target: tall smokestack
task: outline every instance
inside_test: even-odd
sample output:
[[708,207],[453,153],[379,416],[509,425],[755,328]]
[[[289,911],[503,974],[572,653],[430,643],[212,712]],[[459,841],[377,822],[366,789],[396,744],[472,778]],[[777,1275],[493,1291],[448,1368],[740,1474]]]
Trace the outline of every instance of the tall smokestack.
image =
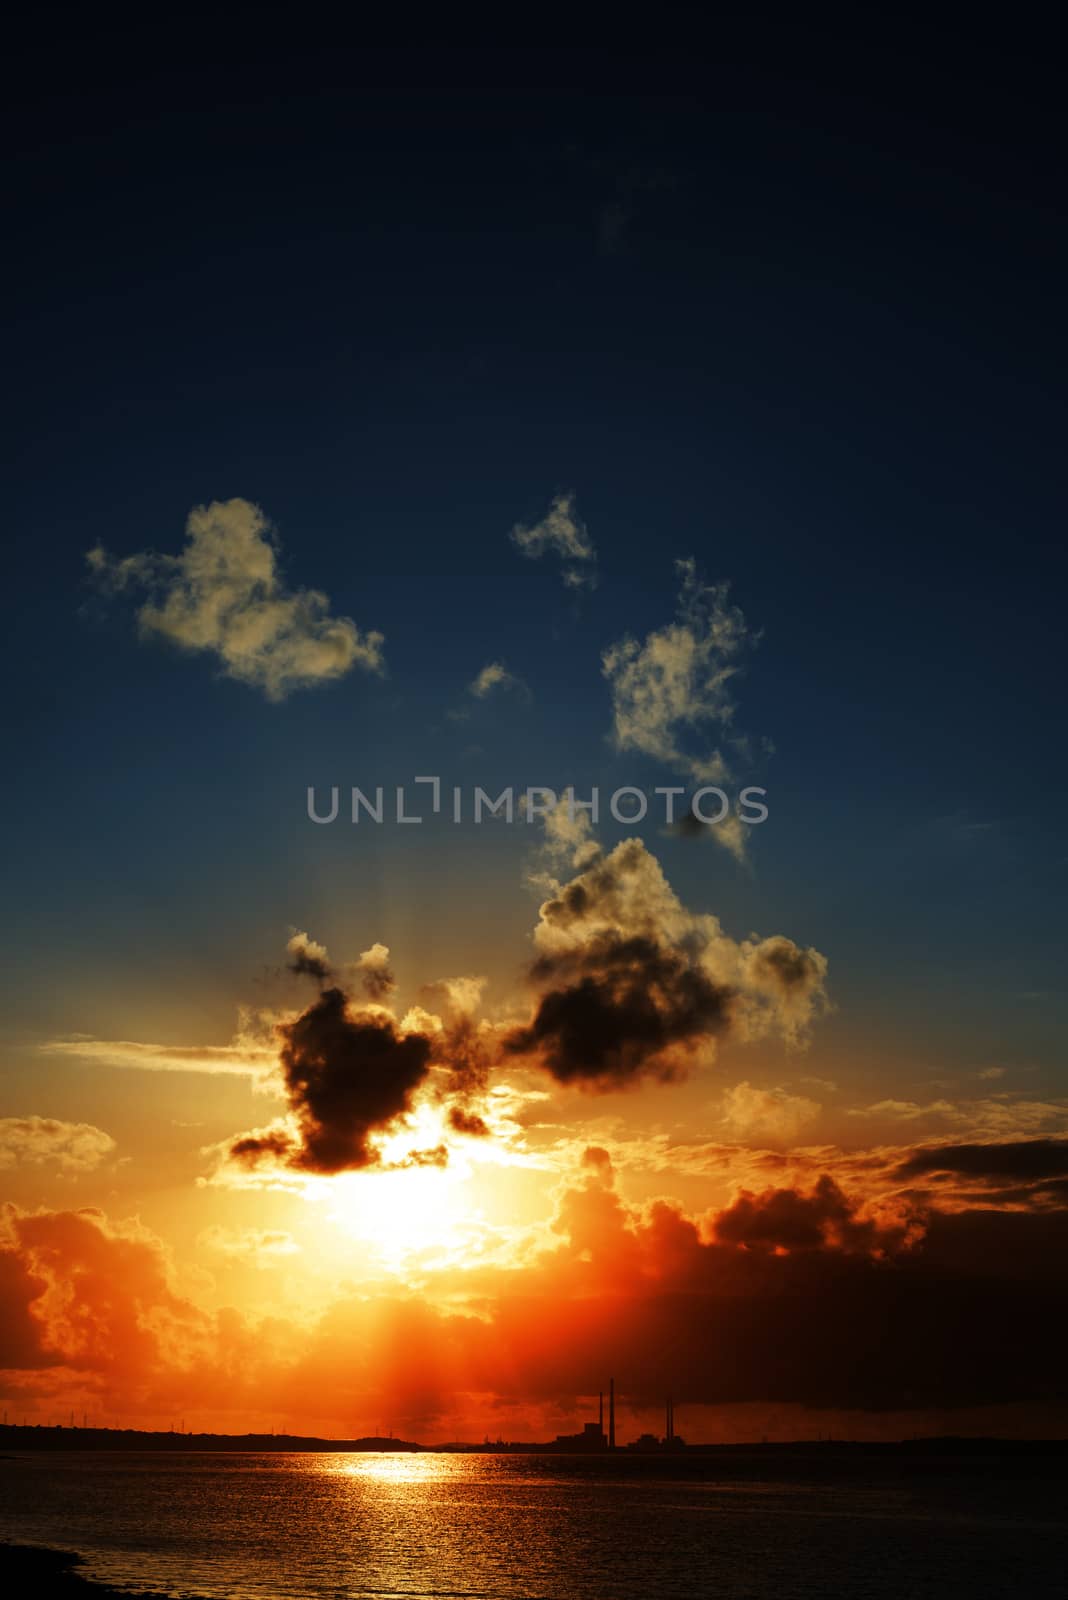
[[599,1426],[602,1436],[604,1431],[604,1396],[602,1390],[599,1395]]
[[672,1434],[671,1403],[670,1397],[665,1401],[665,1443],[670,1445]]
[[616,1444],[615,1435],[615,1412],[614,1389],[614,1378],[610,1378],[609,1401],[609,1426],[608,1449],[614,1449]]

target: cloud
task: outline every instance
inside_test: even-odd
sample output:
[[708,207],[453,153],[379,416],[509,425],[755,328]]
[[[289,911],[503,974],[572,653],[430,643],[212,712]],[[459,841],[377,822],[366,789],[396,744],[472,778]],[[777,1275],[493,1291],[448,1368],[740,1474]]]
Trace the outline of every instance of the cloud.
[[534,560],[551,551],[560,558],[563,581],[570,588],[594,587],[597,581],[596,552],[585,525],[578,517],[575,508],[575,495],[569,491],[554,496],[547,514],[537,523],[531,525],[515,524],[509,536],[525,556]]
[[449,1108],[448,1119],[450,1129],[463,1136],[479,1138],[488,1137],[491,1131],[489,1125],[480,1113],[466,1109],[462,1105],[456,1104]]
[[[731,773],[719,743],[710,749],[702,742],[710,730],[721,739],[731,730],[736,707],[731,690],[742,656],[756,641],[740,609],[729,602],[729,584],[704,585],[691,558],[675,563],[682,582],[675,621],[648,634],[642,643],[629,634],[605,650],[601,665],[611,691],[614,740],[617,750],[644,753],[699,785],[720,785]],[[744,856],[747,831],[736,816],[711,826],[713,837],[739,859]]]
[[911,1100],[884,1099],[864,1107],[850,1107],[846,1113],[850,1118],[911,1124],[930,1123],[935,1128],[947,1126],[978,1139],[991,1141],[1044,1132],[1059,1132],[1068,1118],[1068,1100],[1032,1101],[1005,1094],[976,1099],[953,1101],[944,1098],[924,1103]]
[[517,691],[528,695],[525,684],[507,669],[502,661],[492,661],[484,666],[468,686],[468,693],[478,699],[486,699],[492,694],[498,691]]
[[676,621],[649,634],[641,645],[631,635],[605,650],[602,668],[612,690],[614,740],[619,750],[636,750],[685,773],[697,783],[716,784],[729,774],[727,764],[719,749],[694,754],[683,747],[681,739],[688,730],[702,730],[707,724],[722,730],[730,725],[736,708],[730,692],[741,654],[753,641],[742,611],[729,603],[729,585],[705,586],[699,579],[693,559],[676,562],[682,584]]
[[[557,801],[541,812],[540,821],[542,825],[541,856],[553,870],[566,866],[576,869],[590,865],[601,853],[601,846],[594,837],[590,810],[582,807],[572,789],[568,787]],[[533,886],[555,893],[560,892],[556,879],[538,871],[530,880]]]
[[65,1366],[96,1374],[108,1374],[135,1387],[148,1372],[177,1371],[203,1353],[211,1319],[172,1290],[169,1258],[160,1240],[137,1222],[112,1223],[99,1210],[26,1212],[7,1206],[0,1231],[0,1255],[6,1258],[5,1291],[22,1310],[16,1339],[26,1347],[22,1364],[32,1367]]
[[361,953],[357,961],[339,969],[332,964],[326,947],[302,931],[296,931],[288,942],[289,970],[298,975],[311,977],[322,985],[334,984],[347,989],[351,982],[358,983],[367,997],[376,1003],[385,1000],[396,987],[396,979],[390,965],[389,947],[377,942]]
[[379,1008],[359,1009],[340,987],[330,986],[295,1021],[279,1024],[281,1078],[289,1105],[288,1121],[234,1138],[227,1149],[230,1161],[243,1166],[278,1165],[300,1172],[327,1174],[373,1166],[382,1159],[373,1135],[385,1133],[411,1110],[412,1095],[428,1074],[433,1040],[419,1032],[400,1033],[394,1019]]
[[765,1138],[792,1141],[803,1128],[818,1117],[822,1108],[818,1102],[801,1096],[791,1095],[781,1087],[770,1090],[756,1088],[744,1080],[725,1092],[720,1107],[720,1120],[730,1136],[744,1139]]
[[263,691],[269,701],[283,701],[292,691],[335,680],[357,666],[376,673],[383,671],[382,634],[361,631],[350,618],[331,615],[328,597],[316,590],[288,590],[278,570],[278,540],[260,507],[238,498],[194,508],[187,519],[185,548],[175,557],[149,551],[116,560],[98,546],[87,557],[92,574],[114,591],[142,590],[149,596],[137,613],[142,636],[165,638],[182,649],[214,653],[229,676]]
[[[533,699],[528,686],[521,678],[510,671],[502,661],[496,660],[486,664],[466,687],[466,693],[469,699],[485,702],[496,696],[507,695],[527,704]],[[471,720],[472,708],[469,702],[447,710],[446,715],[451,722],[465,723]]]
[[197,1242],[204,1247],[230,1259],[241,1260],[260,1268],[275,1265],[279,1259],[297,1254],[300,1248],[290,1233],[282,1230],[247,1229],[229,1229],[219,1225],[213,1225],[201,1231]]
[[[700,1177],[714,1181],[717,1187],[757,1188],[771,1181],[796,1188],[810,1185],[825,1174],[873,1209],[902,1206],[953,1215],[974,1209],[1046,1212],[1068,1207],[1068,1138],[1000,1139],[963,1143],[954,1141],[847,1148],[831,1145],[793,1143],[795,1135],[774,1125],[774,1106],[746,1095],[742,1099],[743,1111],[752,1104],[755,1114],[751,1125],[743,1115],[735,1125],[719,1122],[729,1139],[708,1139],[695,1132],[689,1137],[673,1138],[666,1134],[604,1137],[618,1168],[629,1173]],[[560,1160],[580,1132],[559,1142]],[[718,1106],[735,1099],[731,1091]]]
[[[233,1431],[287,1417],[300,1430],[349,1431],[354,1417],[386,1413],[426,1439],[462,1414],[471,1434],[489,1414],[540,1418],[543,1406],[596,1393],[604,1374],[615,1372],[621,1408],[657,1404],[669,1383],[678,1406],[789,1405],[864,1412],[877,1419],[907,1413],[938,1432],[968,1426],[971,1407],[1042,1405],[1063,1410],[1068,1401],[1062,1346],[1068,1294],[1062,1267],[1068,1240],[1068,1196],[1056,1211],[944,1211],[905,1196],[858,1193],[831,1172],[744,1190],[702,1220],[661,1199],[636,1206],[620,1192],[608,1150],[594,1144],[562,1187],[550,1226],[528,1242],[520,1262],[451,1272],[437,1301],[405,1291],[344,1293],[317,1316],[300,1309],[259,1319],[203,1310],[178,1291],[163,1242],[137,1223],[113,1222],[99,1212],[5,1211],[0,1239],[0,1355],[8,1391],[48,1396],[154,1422],[187,1407]],[[241,1253],[240,1235],[219,1230],[209,1247]],[[1013,1165],[1019,1158],[1008,1150],[987,1157],[992,1169]],[[279,1236],[262,1233],[269,1254]]]
[[777,1032],[791,1044],[802,1044],[812,1019],[825,1004],[826,958],[781,936],[736,942],[724,934],[716,917],[689,913],[675,896],[658,863],[639,840],[632,837],[595,862],[542,905],[534,937],[537,954],[529,973],[539,996],[531,1022],[504,1034],[505,1053],[534,1058],[559,1081],[596,1089],[616,1088],[646,1075],[668,1081],[713,1056],[718,1039],[729,1035],[750,1040]]
[[63,1172],[88,1171],[98,1166],[112,1155],[116,1148],[115,1141],[105,1132],[91,1124],[75,1123],[37,1116],[0,1118],[0,1169],[22,1163],[31,1164],[56,1163]]
[[1068,1177],[1068,1138],[1036,1138],[1022,1141],[948,1144],[918,1148],[901,1164],[896,1175],[903,1179],[927,1175],[953,1175],[999,1182],[1006,1180],[1027,1181]]
[[311,977],[321,982],[329,982],[333,973],[326,947],[313,939],[306,932],[297,930],[291,937],[286,946],[290,970],[298,975]]
[[[44,1041],[38,1048],[42,1053],[125,1069],[229,1075],[260,1079],[275,1064],[277,1049],[264,1041],[258,1031],[242,1030],[228,1046],[185,1046],[126,1040],[102,1040],[84,1034]],[[253,1014],[247,1011],[241,1013],[252,1029]]]
[[848,1198],[832,1177],[823,1173],[809,1193],[792,1188],[771,1188],[757,1195],[744,1190],[731,1205],[716,1216],[713,1223],[714,1239],[750,1250],[803,1251],[826,1249],[876,1256],[905,1246],[916,1235],[906,1214],[889,1219],[876,1213],[865,1215],[858,1203]]
[[465,975],[423,986],[421,996],[437,1007],[435,1015],[416,1007],[404,1017],[404,1026],[422,1027],[433,1039],[432,1059],[439,1076],[439,1096],[447,1104],[447,1122],[452,1131],[467,1137],[486,1137],[491,1131],[485,1115],[490,1078],[497,1055],[496,1031],[488,1021],[477,1017],[486,980],[483,976]]
[[669,1080],[685,1071],[684,1052],[709,1043],[727,1028],[730,994],[679,952],[642,937],[624,938],[607,933],[593,937],[581,951],[540,959],[532,969],[535,980],[552,982],[540,999],[532,1022],[509,1035],[506,1048],[519,1055],[535,1055],[558,1081],[607,1088],[620,1086],[643,1075]]
[[390,965],[390,952],[388,947],[376,941],[369,949],[361,953],[354,967],[366,996],[375,1001],[383,1001],[396,987],[396,980]]
[[421,994],[440,1008],[447,1020],[470,1020],[479,1008],[487,979],[480,975],[463,975],[424,985]]
[[764,1031],[768,1008],[774,1013],[778,1029],[787,1042],[796,1046],[803,1042],[814,1016],[828,1007],[825,986],[827,959],[811,947],[804,948],[782,935],[761,939],[743,940],[739,946],[739,984],[741,992],[740,1007],[757,1036]]

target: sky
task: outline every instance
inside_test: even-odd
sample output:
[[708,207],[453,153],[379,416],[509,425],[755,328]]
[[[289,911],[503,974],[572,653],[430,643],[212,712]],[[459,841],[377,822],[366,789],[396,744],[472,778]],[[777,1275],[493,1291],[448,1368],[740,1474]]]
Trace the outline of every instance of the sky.
[[[1063,256],[1053,81],[1036,43],[727,29],[714,51],[329,49],[222,29],[208,47],[134,30],[117,46],[20,40],[4,167],[10,211],[6,532],[3,1051],[0,1388],[10,1416],[136,1425],[538,1439],[579,1428],[614,1375],[625,1437],[656,1425],[670,1383],[680,1432],[695,1440],[953,1432],[1062,1433],[1068,1098],[1064,1070]],[[476,791],[513,794],[514,816],[473,820]]]

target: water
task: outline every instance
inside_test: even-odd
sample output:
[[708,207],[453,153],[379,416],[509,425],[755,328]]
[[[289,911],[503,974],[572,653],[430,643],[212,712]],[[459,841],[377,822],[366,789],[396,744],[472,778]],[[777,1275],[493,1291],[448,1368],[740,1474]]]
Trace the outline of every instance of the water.
[[654,1600],[665,1597],[765,1600],[842,1596],[852,1600],[1064,1596],[1068,1561],[1062,1482],[1015,1472],[1003,1463],[951,1467],[910,1477],[892,1464],[822,1465],[749,1461],[384,1454],[293,1455],[119,1454],[61,1452],[0,1460],[0,1538],[76,1550],[86,1558],[86,1574],[117,1587],[235,1600],[287,1600],[291,1597],[499,1597],[503,1600]]

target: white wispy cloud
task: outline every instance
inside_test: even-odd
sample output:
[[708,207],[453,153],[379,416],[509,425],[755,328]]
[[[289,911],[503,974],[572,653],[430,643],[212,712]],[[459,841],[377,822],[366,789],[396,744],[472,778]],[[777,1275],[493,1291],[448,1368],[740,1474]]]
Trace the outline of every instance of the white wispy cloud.
[[994,1139],[1068,1131],[1068,1099],[1030,1100],[1008,1094],[952,1101],[941,1099],[923,1103],[912,1100],[886,1099],[861,1107],[850,1108],[847,1114],[853,1118],[891,1123],[929,1124],[932,1129],[947,1128],[973,1138]]
[[512,672],[503,661],[498,659],[486,663],[466,686],[464,703],[448,710],[445,714],[450,721],[461,723],[470,721],[474,712],[471,700],[487,703],[500,696],[505,695],[520,703],[530,703],[533,697],[527,684],[522,678]]
[[148,597],[137,613],[141,635],[163,637],[183,649],[214,654],[227,675],[261,690],[270,701],[282,701],[294,690],[338,679],[357,666],[376,673],[383,671],[382,634],[372,631],[362,632],[349,617],[331,615],[329,597],[313,589],[288,589],[278,569],[278,540],[262,509],[247,500],[238,498],[194,508],[187,518],[185,547],[177,557],[148,551],[115,560],[99,545],[87,554],[90,570],[99,581],[115,591],[143,591]]
[[[675,620],[649,633],[641,643],[630,634],[609,647],[602,656],[602,669],[611,689],[614,744],[618,750],[646,754],[700,785],[720,785],[731,773],[720,743],[731,729],[736,708],[732,690],[742,654],[756,640],[741,610],[729,601],[729,584],[705,585],[692,558],[676,562],[682,583]],[[744,858],[747,830],[733,815],[712,828],[713,837],[739,859]]]
[[570,588],[594,587],[597,581],[596,550],[586,527],[577,514],[574,493],[570,491],[554,495],[549,510],[541,520],[531,525],[517,524],[512,528],[510,537],[526,557],[536,560],[549,551],[560,558],[563,581]]
[[260,1078],[274,1065],[277,1058],[277,1048],[246,1042],[236,1042],[226,1046],[184,1046],[125,1040],[106,1040],[83,1035],[46,1040],[37,1047],[42,1053],[120,1068],[130,1068],[153,1071],[199,1073]]
[[527,695],[528,691],[522,680],[511,672],[502,661],[496,660],[486,664],[468,686],[468,693],[477,699],[484,700],[496,692],[515,691]]
[[203,1230],[198,1237],[198,1244],[231,1260],[239,1260],[260,1268],[275,1264],[279,1259],[299,1253],[299,1247],[290,1233],[280,1230],[230,1229],[217,1224]]

